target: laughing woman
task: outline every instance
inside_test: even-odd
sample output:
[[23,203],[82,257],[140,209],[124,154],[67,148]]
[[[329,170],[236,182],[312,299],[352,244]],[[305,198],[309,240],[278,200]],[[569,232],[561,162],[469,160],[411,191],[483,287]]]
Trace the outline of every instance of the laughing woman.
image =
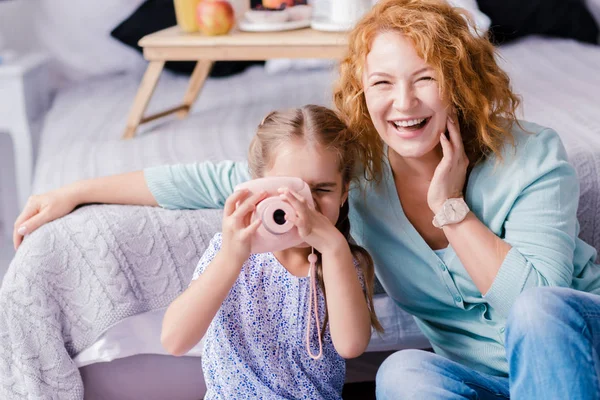
[[[341,64],[340,77],[334,97],[336,107],[362,141],[364,180],[350,192],[352,236],[373,255],[379,280],[398,305],[414,315],[436,353],[412,350],[398,352],[384,362],[377,376],[377,394],[379,399],[536,398],[586,399],[598,397],[600,366],[600,269],[593,262],[597,252],[578,238],[578,180],[557,134],[553,130],[515,119],[519,99],[512,93],[507,75],[496,65],[494,48],[487,38],[475,35],[462,14],[445,3],[433,0],[381,0],[351,31],[347,55]],[[221,207],[235,185],[249,178],[246,163],[205,163],[159,167],[136,173],[82,182],[44,195],[32,197],[15,226],[15,244],[41,224],[62,216],[81,202],[111,202],[158,205],[168,208],[198,208]]]

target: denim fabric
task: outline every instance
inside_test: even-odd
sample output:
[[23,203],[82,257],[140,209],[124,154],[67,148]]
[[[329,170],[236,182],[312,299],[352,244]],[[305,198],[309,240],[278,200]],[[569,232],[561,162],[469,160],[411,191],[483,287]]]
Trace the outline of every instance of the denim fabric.
[[376,393],[377,399],[386,400],[419,399],[427,400],[446,399],[450,400],[467,399],[492,400],[509,399],[509,385],[508,378],[495,376],[479,372],[439,355],[424,350],[410,350],[403,350],[393,354],[384,361],[377,374],[376,381]]
[[600,361],[598,355],[600,348],[600,296],[568,288],[548,287],[537,287],[526,290],[518,296],[507,319],[505,344],[509,368],[509,377],[499,377],[479,372],[436,354],[418,350],[403,350],[392,355],[383,363],[378,372],[376,384],[377,398],[381,400],[420,399],[475,399],[479,400],[498,399],[554,399],[587,400],[600,399]]
[[510,372],[510,394],[513,399],[554,399],[587,400],[600,399],[599,380],[600,365],[598,355],[600,347],[600,296],[567,288],[549,287],[541,287],[527,290],[521,294],[511,311],[507,324],[506,339],[505,343]]

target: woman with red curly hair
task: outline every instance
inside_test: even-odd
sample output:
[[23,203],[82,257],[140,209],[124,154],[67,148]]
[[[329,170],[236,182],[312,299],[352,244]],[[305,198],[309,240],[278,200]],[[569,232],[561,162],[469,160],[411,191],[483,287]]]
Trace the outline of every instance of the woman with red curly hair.
[[[377,376],[377,394],[380,399],[535,398],[586,399],[598,396],[600,369],[600,268],[594,264],[596,250],[578,238],[578,180],[557,134],[552,130],[515,118],[519,100],[511,90],[508,76],[497,66],[493,44],[475,32],[465,15],[440,0],[380,0],[350,33],[349,50],[342,63],[334,97],[337,109],[361,144],[363,180],[349,195],[353,238],[373,254],[378,280],[400,307],[413,314],[436,353],[406,349],[385,360]],[[111,202],[158,205],[168,208],[208,208],[222,206],[235,185],[249,178],[247,164],[227,162],[220,164],[204,163],[151,168],[141,172],[83,182],[47,194],[32,197],[15,225],[15,244],[41,224],[64,215],[81,202]]]
[[578,238],[577,212],[579,187],[574,168],[569,164],[558,135],[550,129],[517,120],[515,112],[520,102],[510,88],[508,76],[496,64],[494,48],[487,38],[478,36],[457,10],[437,0],[382,0],[360,21],[349,36],[350,48],[342,63],[333,101],[351,128],[364,141],[365,199],[355,209],[353,234],[375,257],[378,277],[392,299],[414,316],[436,353],[413,350],[400,351],[387,359],[377,374],[377,397],[381,399],[536,398],[587,399],[598,395],[600,335],[600,271],[594,263],[596,251]]

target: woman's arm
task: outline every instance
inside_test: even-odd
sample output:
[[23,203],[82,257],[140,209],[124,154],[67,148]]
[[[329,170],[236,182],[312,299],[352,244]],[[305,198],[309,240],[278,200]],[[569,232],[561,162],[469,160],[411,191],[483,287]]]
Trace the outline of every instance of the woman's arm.
[[13,242],[15,250],[19,247],[25,235],[30,234],[41,226],[69,213],[80,204],[90,203],[131,204],[156,206],[157,204],[145,181],[143,171],[139,171],[124,174],[79,181],[40,195],[34,195],[29,198],[23,210],[14,223],[13,236]]
[[247,162],[222,161],[218,163],[206,162],[191,164],[183,164],[167,166],[154,167],[144,170],[144,175],[148,188],[160,206],[169,209],[201,209],[222,208],[229,196],[233,193],[235,186],[250,179]]
[[510,209],[504,221],[502,237],[498,237],[483,224],[473,213],[469,213],[466,219],[460,223],[443,227],[445,234],[471,278],[489,303],[502,314],[507,315],[515,299],[524,289],[534,286],[570,286],[574,272],[573,258],[577,237],[577,211],[579,196],[579,182],[574,168],[568,163],[565,151],[556,133],[548,129],[530,138],[524,146],[519,149],[518,161],[510,171],[510,181],[500,182],[508,177],[504,173],[499,175],[499,184],[511,189],[518,188],[518,194],[512,203],[504,205]]
[[466,218],[461,222],[456,224],[446,225],[443,229],[447,239],[461,261],[476,286],[483,295],[487,293],[492,285],[504,260],[511,249],[511,245],[497,236],[470,211]]
[[136,171],[128,173],[111,176],[79,181],[66,186],[61,189],[65,193],[65,197],[71,197],[72,201],[75,205],[90,203],[123,204],[156,206],[158,205],[154,197],[146,184],[143,171]]
[[13,236],[15,250],[21,244],[24,235],[31,233],[42,225],[67,214],[80,204],[95,203],[159,206],[166,208],[176,209],[221,208],[236,185],[250,179],[246,162],[223,161],[219,163],[208,162],[155,167],[140,171],[76,182],[53,191],[30,197],[24,209],[15,222]]
[[224,251],[220,251],[200,276],[168,307],[163,320],[161,338],[162,346],[171,354],[177,356],[184,355],[201,340],[236,280],[245,260],[237,260],[231,254]]
[[333,343],[336,350],[342,357],[347,359],[357,357],[363,353],[368,346],[371,336],[371,327],[370,316],[364,292],[356,274],[361,272],[355,267],[350,249],[342,235],[338,244],[322,252],[323,276],[327,298],[327,306],[329,318],[329,325]]

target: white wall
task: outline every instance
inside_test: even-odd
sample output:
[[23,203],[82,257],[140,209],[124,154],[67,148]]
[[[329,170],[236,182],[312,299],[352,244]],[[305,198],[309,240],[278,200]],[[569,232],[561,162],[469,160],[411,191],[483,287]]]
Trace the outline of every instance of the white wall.
[[38,48],[38,44],[33,26],[32,11],[36,4],[36,0],[0,0],[0,34],[3,38],[6,46],[19,51],[26,51]]
[[[36,0],[0,0],[0,34],[4,47],[8,47],[20,53],[40,49],[32,23],[32,11],[36,4]],[[16,197],[16,186],[14,175],[14,159],[12,149],[12,142],[7,134],[0,132],[0,242],[2,242],[2,235],[9,232],[18,211]]]

